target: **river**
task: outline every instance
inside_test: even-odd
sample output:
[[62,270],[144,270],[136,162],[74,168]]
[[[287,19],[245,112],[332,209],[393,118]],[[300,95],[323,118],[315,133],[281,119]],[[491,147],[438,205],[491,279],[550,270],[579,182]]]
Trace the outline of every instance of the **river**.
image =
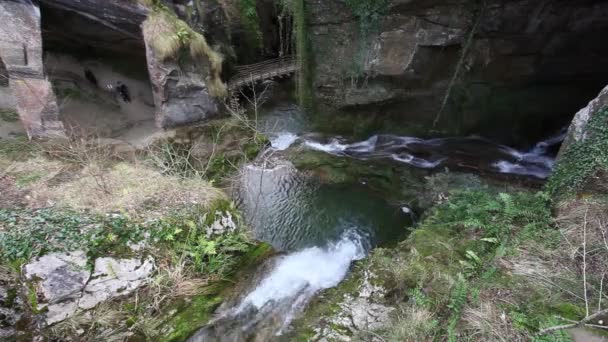
[[239,202],[256,238],[271,244],[281,253],[260,268],[249,289],[229,307],[221,307],[213,321],[194,335],[189,341],[266,341],[275,339],[286,331],[294,317],[303,311],[314,296],[325,289],[336,286],[346,276],[353,261],[363,259],[374,246],[393,243],[403,238],[412,222],[410,208],[396,206],[370,190],[363,183],[329,184],[299,171],[282,156],[292,150],[313,150],[339,157],[359,159],[371,163],[381,160],[392,162],[403,167],[433,170],[449,169],[513,175],[544,180],[550,175],[557,149],[565,136],[565,129],[523,151],[495,143],[481,137],[462,137],[427,139],[386,134],[374,135],[363,141],[352,141],[346,137],[324,136],[310,132],[310,126],[301,111],[294,105],[285,104],[277,106],[260,117],[259,129],[270,137],[271,147],[254,162],[243,167],[237,186]]

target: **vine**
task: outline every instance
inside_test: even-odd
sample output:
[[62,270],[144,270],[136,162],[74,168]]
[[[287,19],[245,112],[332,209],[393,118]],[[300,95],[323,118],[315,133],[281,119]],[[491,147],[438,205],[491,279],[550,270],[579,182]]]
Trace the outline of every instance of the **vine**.
[[238,0],[238,8],[240,12],[242,23],[246,31],[246,35],[249,42],[253,47],[258,48],[262,48],[262,35],[259,23],[260,22],[257,10],[256,4],[256,0]]
[[347,5],[353,14],[358,19],[360,40],[359,45],[359,49],[354,55],[352,64],[348,67],[347,74],[351,78],[351,82],[363,73],[365,63],[367,58],[370,45],[370,37],[379,30],[381,18],[388,13],[389,0],[346,0]]
[[454,72],[450,81],[442,102],[441,106],[433,122],[432,127],[435,128],[438,123],[445,108],[450,98],[453,89],[459,77],[470,48],[473,41],[474,36],[477,31],[478,26],[485,10],[486,5],[485,0],[482,0],[481,7],[469,32],[466,40],[462,48],[461,55],[459,59]]
[[586,125],[584,136],[577,141],[572,141],[565,149],[562,153],[557,163],[552,176],[547,184],[547,189],[550,194],[555,197],[561,197],[574,194],[578,191],[582,190],[587,180],[601,170],[608,170],[608,105],[592,115]]

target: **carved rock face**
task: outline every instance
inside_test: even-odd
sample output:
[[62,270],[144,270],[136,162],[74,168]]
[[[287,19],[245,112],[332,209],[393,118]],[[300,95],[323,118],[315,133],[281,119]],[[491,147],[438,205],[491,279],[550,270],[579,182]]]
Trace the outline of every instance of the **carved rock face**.
[[42,42],[40,22],[40,10],[38,6],[28,1],[2,1],[0,5],[0,20],[3,24],[0,28],[0,56],[6,68],[7,73],[10,79],[9,85],[16,102],[17,110],[29,136],[33,137],[42,136],[63,136],[63,126],[58,117],[59,112],[53,90],[50,83],[45,79],[42,58]]

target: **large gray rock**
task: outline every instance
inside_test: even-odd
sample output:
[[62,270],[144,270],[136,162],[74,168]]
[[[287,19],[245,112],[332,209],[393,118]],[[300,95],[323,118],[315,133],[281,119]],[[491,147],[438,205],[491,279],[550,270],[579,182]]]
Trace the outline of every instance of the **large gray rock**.
[[[156,124],[160,127],[173,127],[201,121],[217,116],[220,112],[218,99],[211,95],[208,87],[206,78],[210,77],[210,70],[193,64],[181,65],[172,60],[162,61],[158,59],[152,47],[147,42],[146,51],[149,75],[153,88],[153,93],[156,110]],[[150,41],[151,37],[146,37],[146,41]]]
[[600,110],[608,107],[608,85],[605,88],[601,90],[597,97],[592,100],[583,108],[576,113],[569,128],[567,135],[560,149],[560,154],[568,148],[573,142],[585,140],[587,123],[592,116]]
[[45,317],[47,324],[52,324],[65,319],[73,315],[78,307],[77,303],[81,296],[86,284],[90,277],[90,271],[86,269],[87,258],[85,252],[81,251],[61,253],[53,253],[43,256],[24,266],[23,270],[26,280],[33,284],[38,300],[38,309],[46,308]]
[[95,260],[95,269],[91,280],[84,289],[84,292],[77,306],[81,309],[90,309],[102,302],[115,297],[127,295],[147,282],[155,267],[153,258],[149,258],[144,261],[137,259],[117,259],[107,257],[103,258],[99,258]]
[[143,261],[136,259],[119,259],[104,257],[95,260],[95,268],[93,274],[86,268],[87,260],[86,254],[81,251],[63,253],[52,253],[41,257],[26,265],[23,270],[26,280],[34,287],[38,300],[37,309],[45,311],[44,316],[45,324],[50,325],[62,321],[81,310],[88,310],[107,300],[121,296],[127,295],[148,282],[155,267],[153,258],[149,258]]

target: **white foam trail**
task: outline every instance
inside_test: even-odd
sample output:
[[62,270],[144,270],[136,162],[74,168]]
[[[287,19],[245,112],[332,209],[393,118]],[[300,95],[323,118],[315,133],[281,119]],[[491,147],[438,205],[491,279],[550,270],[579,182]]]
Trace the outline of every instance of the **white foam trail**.
[[350,152],[357,152],[362,153],[367,152],[371,152],[375,151],[378,138],[378,137],[379,136],[375,135],[364,141],[359,142],[347,145],[346,146],[346,150]]
[[332,154],[339,154],[345,151],[349,145],[340,143],[337,139],[332,139],[330,143],[326,144],[321,143],[308,140],[305,141],[305,145],[310,148],[316,150],[321,151]]
[[232,314],[236,315],[252,307],[259,310],[266,306],[286,301],[292,302],[291,309],[284,318],[283,326],[287,326],[291,317],[311,299],[313,295],[322,290],[336,286],[346,276],[352,261],[359,260],[365,257],[366,251],[361,236],[352,231],[346,231],[338,241],[325,247],[312,247],[284,256],[252,292],[246,296]]
[[499,161],[493,164],[494,167],[497,168],[500,173],[510,174],[514,174],[528,176],[532,176],[543,179],[548,178],[551,173],[552,169],[545,166],[531,165],[525,165],[502,160],[504,161]]
[[436,167],[442,163],[446,159],[444,158],[434,161],[430,161],[420,158],[414,157],[413,155],[406,153],[402,153],[398,155],[396,154],[392,154],[391,157],[393,160],[411,165],[420,168],[431,169]]
[[280,151],[285,150],[298,140],[298,136],[296,134],[289,132],[280,132],[282,133],[277,133],[273,138],[272,136],[270,140],[272,148]]

